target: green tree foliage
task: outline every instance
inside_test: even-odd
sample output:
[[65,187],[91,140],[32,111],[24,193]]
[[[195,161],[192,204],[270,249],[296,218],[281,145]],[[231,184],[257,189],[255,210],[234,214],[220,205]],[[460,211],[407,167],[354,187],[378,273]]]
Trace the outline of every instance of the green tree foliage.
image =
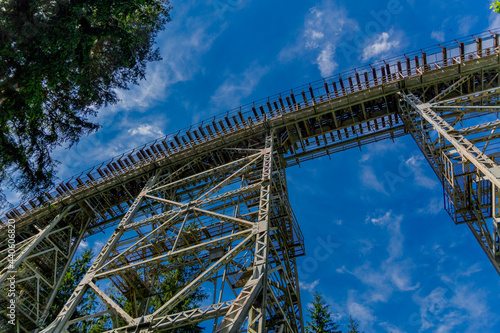
[[491,4],[490,9],[493,9],[494,12],[499,13],[500,13],[500,1],[496,0],[498,1],[496,1],[492,3]]
[[348,329],[347,333],[361,333],[359,330],[359,323],[358,323],[350,316],[349,320],[349,324],[347,325],[347,329]]
[[95,131],[100,127],[89,120],[99,108],[117,102],[116,88],[124,89],[144,78],[147,62],[160,60],[159,50],[154,47],[154,40],[158,33],[170,19],[169,13],[171,8],[167,0],[5,0],[0,4],[0,184],[27,196],[42,193],[54,183],[57,163],[50,154],[55,147],[63,145],[69,147],[77,142],[81,136]]
[[[83,252],[70,266],[64,277],[63,281],[50,309],[49,314],[45,322],[47,324],[53,321],[68,299],[89,268],[93,258],[92,250],[89,249]],[[95,310],[96,304],[96,295],[88,292],[82,300],[81,304],[74,313],[73,318],[77,318],[85,315]],[[103,321],[94,320],[81,323],[74,327],[75,332],[95,333],[98,332],[103,331]]]
[[335,324],[331,318],[331,314],[329,310],[329,306],[318,291],[313,294],[314,300],[311,307],[308,310],[308,315],[311,320],[307,322],[305,329],[306,333],[342,333],[339,329],[339,325]]

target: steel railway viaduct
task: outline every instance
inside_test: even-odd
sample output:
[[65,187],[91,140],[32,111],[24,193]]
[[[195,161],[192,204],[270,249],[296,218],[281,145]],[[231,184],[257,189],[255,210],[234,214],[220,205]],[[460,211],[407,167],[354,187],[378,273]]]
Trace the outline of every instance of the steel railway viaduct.
[[[160,332],[207,320],[215,332],[303,332],[303,322],[296,264],[296,258],[304,254],[303,238],[288,199],[285,169],[307,160],[381,140],[411,134],[443,186],[446,210],[456,224],[464,224],[472,232],[496,271],[500,274],[499,208],[500,168],[496,162],[500,154],[500,121],[496,119],[500,89],[500,53],[498,33],[488,32],[348,72],[252,103],[125,153],[62,183],[42,197],[34,198],[9,211],[1,220],[0,249],[1,253],[0,280],[4,286],[13,273],[16,279],[17,330],[29,332],[59,332],[70,331],[79,321],[106,316],[112,332]],[[63,277],[82,239],[106,228],[114,228],[111,236],[53,323],[45,322]],[[164,302],[159,285],[166,272],[188,266],[196,272]],[[181,312],[174,310],[200,286],[214,291],[209,305]],[[83,296],[94,293],[100,309],[81,318],[73,316]],[[15,225],[16,255],[8,260],[8,224]],[[106,294],[105,287],[113,284],[116,294],[130,301],[132,308],[125,311],[123,305]],[[7,309],[10,299],[4,288],[1,293],[0,309]],[[4,311],[1,327],[8,328]]]

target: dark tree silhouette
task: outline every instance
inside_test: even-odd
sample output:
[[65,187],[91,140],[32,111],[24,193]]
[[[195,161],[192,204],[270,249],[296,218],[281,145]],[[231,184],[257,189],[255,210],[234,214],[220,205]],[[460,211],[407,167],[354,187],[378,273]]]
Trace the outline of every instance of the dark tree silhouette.
[[[154,40],[158,33],[170,19],[169,13],[171,9],[168,0],[3,0],[0,5],[0,178],[1,188],[9,188],[24,195],[23,199],[33,195],[39,195],[54,183],[57,163],[50,155],[56,146],[70,146],[78,142],[80,136],[95,132],[100,126],[88,119],[96,114],[100,107],[117,102],[116,88],[127,89],[130,83],[136,84],[145,77],[146,63],[160,60],[159,50],[154,47]],[[0,198],[5,204],[5,194],[0,192]]]

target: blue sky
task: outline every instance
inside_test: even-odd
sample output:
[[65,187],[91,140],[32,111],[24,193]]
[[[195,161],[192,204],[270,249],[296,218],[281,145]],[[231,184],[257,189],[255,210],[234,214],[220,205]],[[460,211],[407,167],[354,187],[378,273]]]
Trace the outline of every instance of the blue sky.
[[[104,126],[100,132],[85,138],[71,150],[59,149],[55,154],[61,162],[59,177],[63,179],[123,151],[238,106],[354,67],[500,26],[500,15],[491,14],[488,1],[406,1],[281,1],[220,0],[192,1],[173,1],[172,21],[157,39],[164,60],[149,65],[147,80],[127,91],[118,92],[122,102],[101,110],[96,121]],[[308,256],[299,259],[303,307],[307,307],[314,291],[322,292],[330,304],[334,319],[343,325],[351,314],[365,332],[499,332],[500,323],[495,310],[500,308],[500,279],[466,226],[455,226],[443,209],[442,188],[410,137],[372,145],[304,163],[287,171],[291,203],[304,234]],[[98,248],[103,240],[88,239],[84,246]]]

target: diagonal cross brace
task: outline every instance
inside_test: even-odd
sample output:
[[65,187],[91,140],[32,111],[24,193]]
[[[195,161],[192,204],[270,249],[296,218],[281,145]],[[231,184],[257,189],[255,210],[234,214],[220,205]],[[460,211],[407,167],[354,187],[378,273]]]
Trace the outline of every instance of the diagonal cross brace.
[[13,263],[9,263],[5,270],[0,278],[0,285],[5,281],[9,272],[15,270],[19,265],[31,252],[51,231],[67,214],[73,205],[66,208],[51,221],[53,222],[50,223],[35,236],[29,244],[26,244],[23,250],[16,258]]
[[246,284],[230,308],[220,324],[214,332],[215,333],[234,333],[238,332],[246,317],[250,309],[263,287],[263,274],[255,278],[248,280]]
[[125,229],[121,227],[128,225],[131,222],[138,211],[145,195],[151,186],[153,186],[159,175],[154,175],[142,190],[113,233],[105,246],[103,247],[86,274],[75,289],[72,294],[55,320],[46,328],[41,333],[47,333],[51,332],[58,333],[66,330],[69,324],[69,320],[88,289],[97,271],[104,265],[110,254],[114,249],[120,238],[124,234]]
[[[163,305],[150,316],[154,318],[161,315],[169,311],[205,282],[207,278],[213,274],[223,266],[229,262],[237,255],[252,243],[253,234],[250,235],[228,252],[216,262],[214,263],[206,270],[197,277],[186,286],[173,297],[168,300],[168,302]],[[155,326],[159,325],[165,320],[163,317]]]

